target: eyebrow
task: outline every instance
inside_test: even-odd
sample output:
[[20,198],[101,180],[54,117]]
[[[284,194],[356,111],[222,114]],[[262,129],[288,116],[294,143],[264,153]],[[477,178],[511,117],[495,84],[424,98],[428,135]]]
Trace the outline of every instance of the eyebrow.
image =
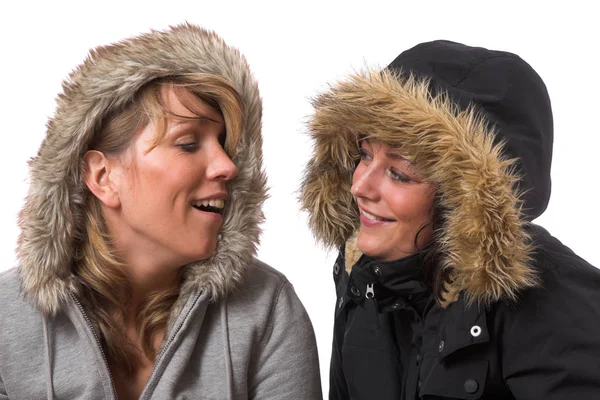
[[173,126],[178,126],[183,124],[196,122],[199,121],[206,120],[217,123],[221,123],[221,121],[218,121],[208,117],[204,115],[196,115],[198,116],[182,119],[175,119],[172,123]]
[[401,155],[397,153],[392,151],[389,151],[385,153],[387,157],[391,158],[392,159],[401,161],[405,161],[409,162],[406,158]]
[[[412,164],[408,159],[396,152],[392,150],[385,152],[386,156],[394,160],[402,161],[406,161],[412,165]],[[371,142],[368,137],[358,140],[360,141],[364,141],[369,144],[371,144]]]

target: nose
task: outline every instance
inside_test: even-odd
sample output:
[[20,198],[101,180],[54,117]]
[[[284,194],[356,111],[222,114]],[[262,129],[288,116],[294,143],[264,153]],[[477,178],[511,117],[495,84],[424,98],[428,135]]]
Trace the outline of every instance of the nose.
[[218,147],[212,157],[207,169],[207,175],[209,179],[214,180],[219,180],[228,181],[233,179],[237,176],[238,170],[236,166],[222,147],[218,146]]
[[354,171],[351,189],[352,195],[358,198],[365,198],[371,200],[375,200],[378,195],[377,187],[379,186],[377,175],[377,169],[374,165],[374,163],[367,165],[360,163]]

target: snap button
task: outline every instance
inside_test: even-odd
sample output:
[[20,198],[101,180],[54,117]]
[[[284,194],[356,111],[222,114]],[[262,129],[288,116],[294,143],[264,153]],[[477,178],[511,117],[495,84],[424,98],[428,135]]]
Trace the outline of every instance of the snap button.
[[440,352],[440,353],[444,350],[444,346],[445,344],[443,340],[441,341],[440,342],[438,348],[438,352]]
[[351,288],[351,292],[354,296],[359,297],[360,297],[360,291],[356,286],[352,286]]
[[478,389],[478,384],[476,380],[471,378],[470,378],[466,380],[464,384],[464,388],[466,392],[471,394],[475,393]]
[[373,269],[374,272],[377,276],[381,276],[382,273],[380,267],[378,266],[374,266]]
[[471,326],[470,332],[473,337],[479,337],[482,331],[480,327],[476,325],[472,327]]
[[334,274],[337,275],[339,274],[340,270],[340,266],[338,262],[336,262],[334,266]]

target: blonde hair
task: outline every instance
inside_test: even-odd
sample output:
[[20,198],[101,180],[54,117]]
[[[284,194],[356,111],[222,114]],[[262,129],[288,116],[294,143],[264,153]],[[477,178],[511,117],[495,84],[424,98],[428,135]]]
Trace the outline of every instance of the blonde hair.
[[[102,338],[103,345],[109,356],[130,375],[140,361],[140,350],[151,360],[157,355],[152,341],[166,326],[171,309],[179,294],[179,287],[149,294],[136,315],[136,324],[143,348],[139,349],[126,338],[125,319],[130,302],[127,278],[125,272],[126,265],[115,255],[99,201],[91,192],[87,192],[84,235],[78,248],[74,269],[84,288],[84,301]],[[190,111],[195,112],[189,105],[189,94],[196,96],[221,112],[225,121],[226,133],[224,149],[232,157],[242,132],[243,121],[242,102],[238,94],[226,80],[217,76],[205,74],[192,74],[170,77],[153,81],[142,87],[131,102],[106,118],[90,143],[89,150],[97,150],[108,156],[118,156],[124,153],[132,143],[136,134],[152,120],[156,125],[155,137],[151,149],[160,143],[166,134],[168,119],[194,119],[174,114],[165,106],[162,89],[166,85],[174,88],[179,99]]]

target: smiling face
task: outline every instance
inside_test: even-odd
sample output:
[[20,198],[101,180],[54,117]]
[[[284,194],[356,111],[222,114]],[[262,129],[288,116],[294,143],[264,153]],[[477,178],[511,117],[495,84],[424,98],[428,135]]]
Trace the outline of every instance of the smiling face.
[[431,218],[435,191],[434,185],[424,180],[415,170],[411,163],[383,144],[362,139],[360,146],[360,161],[354,173],[351,192],[355,196],[360,212],[360,230],[357,245],[362,252],[379,260],[390,261],[410,255],[427,245],[432,236]]
[[107,226],[119,254],[130,264],[135,259],[145,258],[161,264],[180,266],[209,257],[215,251],[218,233],[223,221],[222,210],[228,199],[226,183],[236,176],[237,169],[223,148],[225,129],[224,119],[220,112],[185,89],[164,85],[161,90],[165,107],[174,117],[166,120],[166,134],[156,143],[157,122],[151,122],[140,131],[127,151],[112,162],[110,178],[118,195],[117,205],[106,212]]

